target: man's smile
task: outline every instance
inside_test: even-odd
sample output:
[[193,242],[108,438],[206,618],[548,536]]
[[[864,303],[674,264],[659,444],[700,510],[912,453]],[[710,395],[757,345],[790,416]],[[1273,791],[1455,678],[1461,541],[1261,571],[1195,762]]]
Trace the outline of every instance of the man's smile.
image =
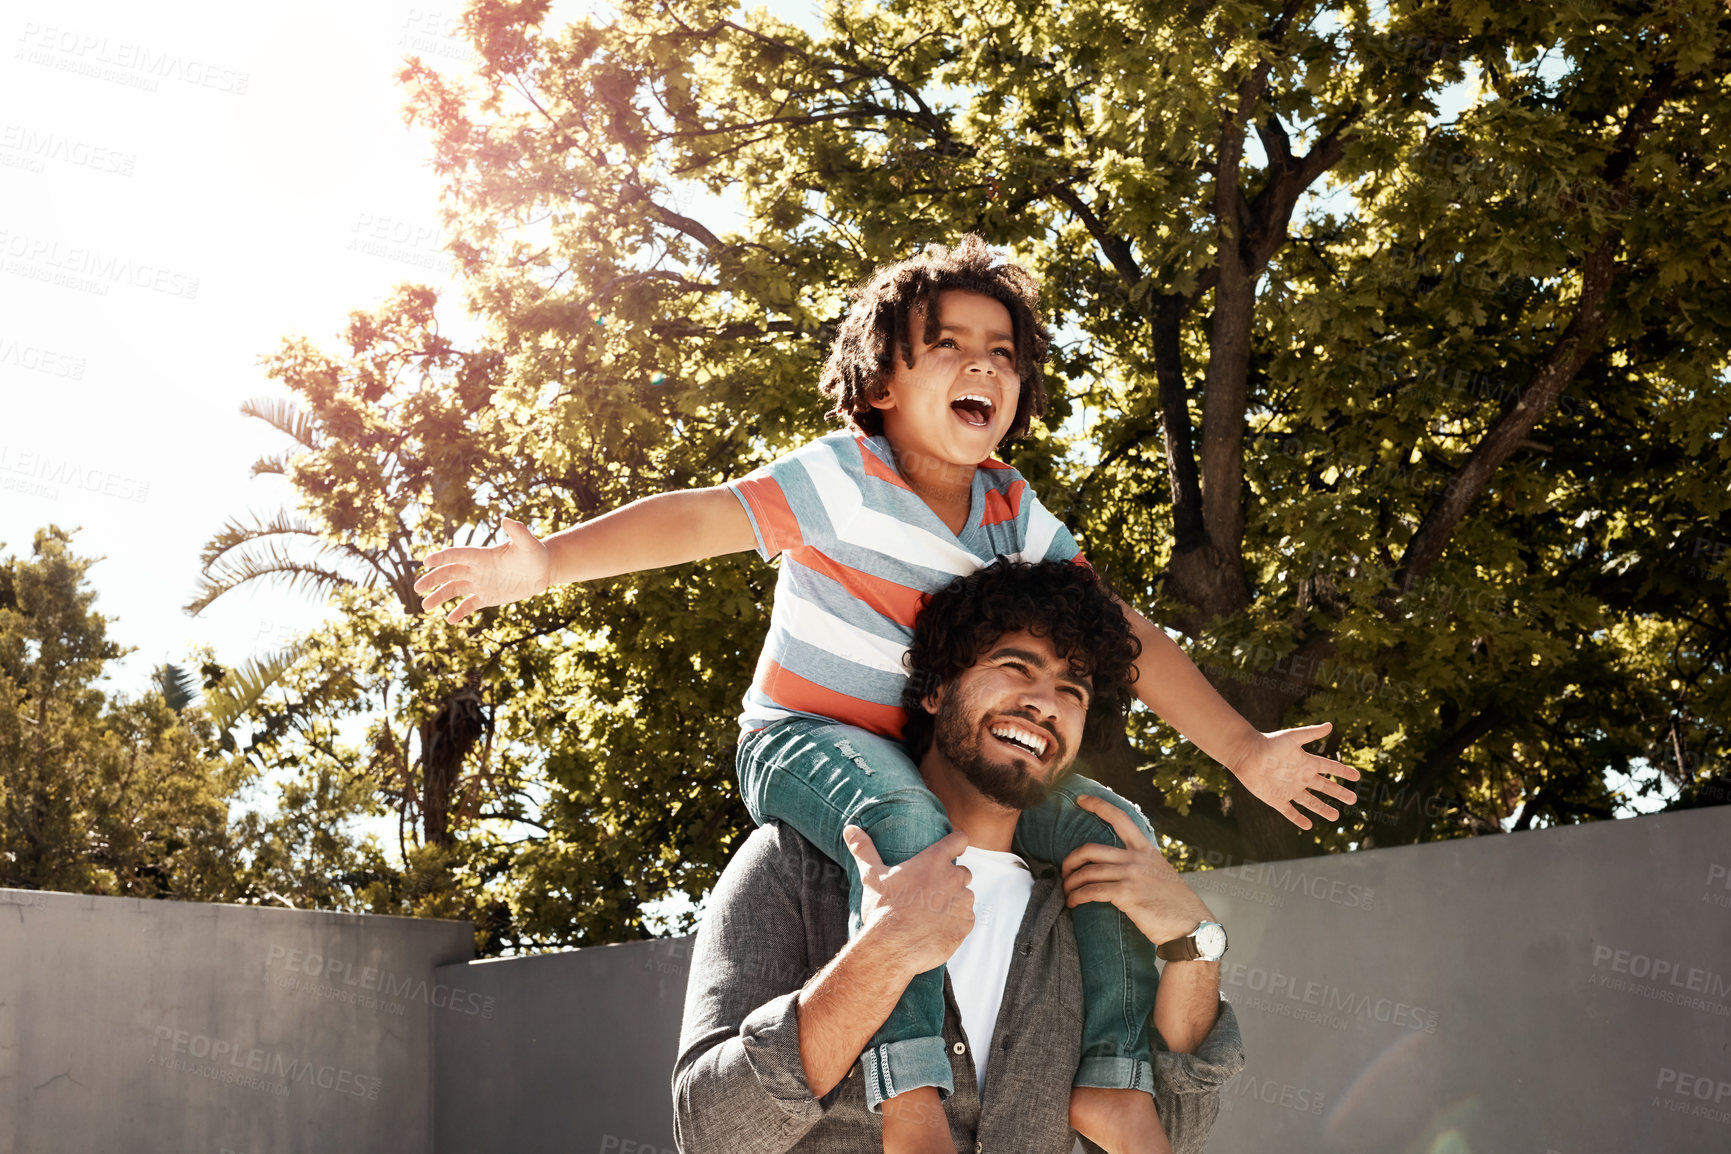
[[996,741],[1019,752],[1030,755],[1038,762],[1046,762],[1048,752],[1056,747],[1058,743],[1052,735],[1032,723],[1013,719],[1000,719],[989,724],[988,731]]

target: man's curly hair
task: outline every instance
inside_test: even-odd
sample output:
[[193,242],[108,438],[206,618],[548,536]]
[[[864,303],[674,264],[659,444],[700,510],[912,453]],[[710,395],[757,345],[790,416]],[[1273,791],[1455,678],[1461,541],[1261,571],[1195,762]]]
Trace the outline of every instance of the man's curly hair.
[[902,737],[915,763],[924,756],[934,736],[935,720],[922,701],[936,687],[952,683],[1005,634],[1025,630],[1050,639],[1058,658],[1068,661],[1074,673],[1091,678],[1092,690],[1082,748],[1101,749],[1112,725],[1121,726],[1131,699],[1141,645],[1104,582],[1086,565],[1060,561],[1020,562],[1000,556],[997,561],[923,598],[911,645],[904,661],[911,673],[902,698],[908,717]]
[[839,330],[819,382],[822,394],[835,402],[828,414],[867,436],[883,433],[882,414],[869,403],[885,396],[897,353],[910,369],[914,362],[911,327],[915,316],[923,317],[925,343],[937,340],[937,304],[942,291],[963,290],[990,296],[1004,305],[1011,316],[1020,389],[1016,415],[999,445],[1001,449],[1028,432],[1032,419],[1045,413],[1046,397],[1040,366],[1045,363],[1050,336],[1039,314],[1037,280],[1015,262],[998,262],[998,255],[978,234],[968,233],[953,247],[929,244],[921,255],[878,268],[871,276],[850,290],[852,306]]

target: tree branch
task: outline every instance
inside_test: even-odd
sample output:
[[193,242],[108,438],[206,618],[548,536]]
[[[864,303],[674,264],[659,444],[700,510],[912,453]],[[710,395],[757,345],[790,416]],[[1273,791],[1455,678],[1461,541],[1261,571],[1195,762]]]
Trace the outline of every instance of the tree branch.
[[[1404,589],[1424,577],[1441,557],[1468,508],[1482,495],[1496,469],[1525,441],[1536,422],[1548,410],[1593,355],[1609,323],[1608,302],[1616,275],[1615,255],[1621,240],[1620,232],[1613,230],[1589,253],[1583,265],[1579,299],[1573,316],[1512,408],[1497,419],[1431,505],[1405,550],[1394,575],[1397,586]],[[1619,207],[1627,201],[1630,171],[1638,145],[1677,81],[1675,69],[1668,64],[1658,69],[1624,126],[1604,166],[1604,177],[1613,183],[1613,202]]]
[[[1174,293],[1158,293],[1149,298],[1144,310],[1151,324],[1159,401],[1168,467],[1168,483],[1173,502],[1175,535],[1179,548],[1194,547],[1202,542],[1202,500],[1182,365],[1180,323],[1190,301]],[[1073,188],[1060,184],[1051,194],[1076,214],[1131,292],[1133,301],[1144,276],[1127,240],[1110,231]],[[1127,439],[1104,456],[1083,485],[1084,491],[1102,468],[1140,444],[1146,434]],[[1205,290],[1199,285],[1196,296]]]
[[1288,239],[1287,232],[1297,201],[1322,174],[1339,162],[1346,148],[1356,137],[1346,130],[1365,114],[1362,106],[1356,104],[1304,157],[1292,157],[1288,136],[1277,118],[1271,115],[1257,124],[1258,133],[1269,156],[1270,179],[1249,207],[1248,268],[1253,275],[1262,271],[1272,256]]

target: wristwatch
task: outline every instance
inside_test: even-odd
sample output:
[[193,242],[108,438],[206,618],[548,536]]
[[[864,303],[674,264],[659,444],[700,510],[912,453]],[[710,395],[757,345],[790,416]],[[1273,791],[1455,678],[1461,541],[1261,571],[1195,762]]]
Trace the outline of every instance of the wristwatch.
[[1157,958],[1168,961],[1186,961],[1191,960],[1218,961],[1227,950],[1227,935],[1221,923],[1204,920],[1187,936],[1156,946]]

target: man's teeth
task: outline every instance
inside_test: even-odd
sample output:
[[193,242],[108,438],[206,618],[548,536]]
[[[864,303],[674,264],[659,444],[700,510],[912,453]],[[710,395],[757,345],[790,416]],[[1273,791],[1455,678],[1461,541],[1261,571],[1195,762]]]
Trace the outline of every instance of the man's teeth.
[[1045,739],[1020,729],[1004,726],[993,726],[990,730],[993,735],[1028,749],[1037,756],[1043,756],[1047,746]]

